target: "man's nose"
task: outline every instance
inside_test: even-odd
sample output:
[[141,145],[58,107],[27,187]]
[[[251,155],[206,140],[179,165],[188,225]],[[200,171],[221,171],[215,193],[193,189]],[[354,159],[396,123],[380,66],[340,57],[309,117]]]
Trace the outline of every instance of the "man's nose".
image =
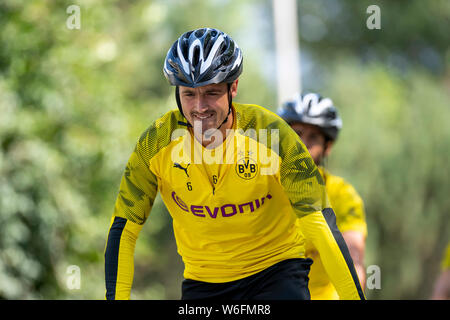
[[204,96],[202,95],[198,95],[196,98],[194,108],[195,111],[200,113],[205,111],[208,110],[208,105],[206,100]]

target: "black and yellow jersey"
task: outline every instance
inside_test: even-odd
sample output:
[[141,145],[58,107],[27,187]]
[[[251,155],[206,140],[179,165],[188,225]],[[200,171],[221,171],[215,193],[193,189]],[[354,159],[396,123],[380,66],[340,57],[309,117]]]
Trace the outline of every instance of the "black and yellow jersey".
[[[345,181],[343,178],[333,175],[322,167],[318,168],[324,178],[327,194],[336,217],[336,224],[341,233],[348,231],[356,231],[361,233],[365,237],[367,237],[367,226],[365,218],[365,213],[363,201],[352,185]],[[310,290],[311,299],[316,300],[336,300],[340,298],[337,292],[326,273],[319,254],[310,241],[306,241],[306,256],[313,259],[314,262],[311,268],[309,276],[310,280],[308,285]]]
[[[259,106],[233,103],[233,130],[229,130],[226,138],[219,148],[209,149],[202,146],[184,124],[185,120],[178,110],[170,111],[151,125],[141,136],[128,162],[121,182],[105,251],[106,295],[108,299],[129,299],[133,275],[134,244],[144,223],[148,218],[158,190],[172,218],[177,247],[185,265],[184,278],[215,283],[228,282],[246,277],[261,271],[282,260],[305,257],[305,237],[311,240],[322,255],[325,268],[340,294],[346,299],[359,299],[364,297],[345,243],[335,225],[334,214],[328,202],[323,179],[304,145],[293,130],[277,115]],[[296,224],[296,219],[300,218],[300,231]]]

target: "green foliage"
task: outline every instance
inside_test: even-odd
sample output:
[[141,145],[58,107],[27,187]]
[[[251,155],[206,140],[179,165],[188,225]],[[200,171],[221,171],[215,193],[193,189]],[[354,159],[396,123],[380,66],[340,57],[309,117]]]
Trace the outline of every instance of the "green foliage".
[[[341,54],[356,56],[365,62],[375,59],[383,59],[386,65],[402,69],[414,68],[418,64],[426,67],[437,74],[443,75],[445,71],[445,53],[448,49],[448,31],[450,27],[450,4],[447,0],[423,1],[400,0],[396,1],[382,0],[362,0],[358,1],[348,0],[335,1],[331,0],[319,0],[315,1],[306,0],[298,2],[299,21],[301,41],[305,49],[313,49],[315,58],[326,64],[330,64],[330,54],[334,57]],[[371,13],[367,13],[367,8],[372,5],[377,5],[380,9],[381,30],[371,30],[366,27],[366,22]]]
[[364,199],[369,231],[366,265],[376,264],[381,268],[382,290],[370,290],[366,293],[372,298],[396,299],[429,298],[434,274],[438,268],[443,248],[449,235],[448,215],[450,204],[447,193],[450,187],[448,161],[450,153],[450,130],[447,124],[450,118],[450,112],[447,101],[449,97],[444,85],[422,70],[410,71],[402,77],[393,73],[386,67],[377,63],[362,65],[351,59],[340,61],[339,65],[331,72],[326,94],[332,97],[342,114],[344,121],[343,129],[329,163],[331,169],[353,183]]
[[[32,2],[2,1],[0,8],[0,189],[0,298],[39,298],[102,299],[104,295],[104,277],[103,252],[114,203],[123,169],[137,139],[153,120],[175,106],[173,91],[163,76],[162,66],[167,50],[182,32],[202,26],[215,26],[231,33],[243,25],[244,17],[234,1],[215,1],[207,4],[202,1],[108,1],[102,2],[78,1],[81,11],[81,29],[70,30],[66,26],[68,1],[38,1]],[[182,265],[175,247],[170,218],[159,198],[136,249],[136,271],[134,298],[179,298]],[[81,273],[81,290],[68,290],[66,284],[69,275],[65,272],[70,265],[79,265]],[[245,70],[257,80],[258,87],[264,89],[264,83],[250,58]],[[253,84],[242,80],[242,87],[254,88]]]
[[[317,91],[332,98],[342,113],[343,129],[329,162],[330,169],[353,183],[365,202],[369,235],[367,240],[366,265],[379,265],[381,272],[381,290],[366,290],[369,298],[398,299],[428,299],[431,295],[431,289],[439,271],[439,263],[449,236],[448,212],[450,203],[447,194],[450,187],[449,180],[450,133],[448,125],[450,120],[448,80],[450,70],[447,34],[450,10],[449,1],[336,1],[299,1],[299,21],[302,53],[311,67],[304,72],[304,91]],[[366,29],[367,7],[374,4],[380,6],[381,30]],[[330,5],[334,10],[327,10]]]

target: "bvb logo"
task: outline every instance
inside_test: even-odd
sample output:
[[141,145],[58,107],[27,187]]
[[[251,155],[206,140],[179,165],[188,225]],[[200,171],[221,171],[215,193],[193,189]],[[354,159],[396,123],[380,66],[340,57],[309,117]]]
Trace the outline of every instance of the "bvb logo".
[[258,166],[255,160],[252,159],[248,157],[246,157],[239,160],[238,160],[235,169],[236,167],[236,172],[240,178],[242,178],[248,180],[252,179],[257,175],[259,167]]

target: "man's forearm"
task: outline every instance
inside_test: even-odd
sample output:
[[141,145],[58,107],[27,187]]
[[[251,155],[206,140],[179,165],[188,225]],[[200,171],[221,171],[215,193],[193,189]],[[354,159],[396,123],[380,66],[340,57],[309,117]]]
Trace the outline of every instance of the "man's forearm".
[[366,273],[364,263],[365,243],[365,239],[364,234],[358,231],[351,230],[341,233],[346,243],[351,256],[363,290],[364,290],[365,286]]
[[134,269],[134,251],[137,238],[142,226],[120,217],[113,217],[113,221],[111,225],[105,250],[105,273],[106,295],[106,299],[110,300],[129,299],[132,285]]

